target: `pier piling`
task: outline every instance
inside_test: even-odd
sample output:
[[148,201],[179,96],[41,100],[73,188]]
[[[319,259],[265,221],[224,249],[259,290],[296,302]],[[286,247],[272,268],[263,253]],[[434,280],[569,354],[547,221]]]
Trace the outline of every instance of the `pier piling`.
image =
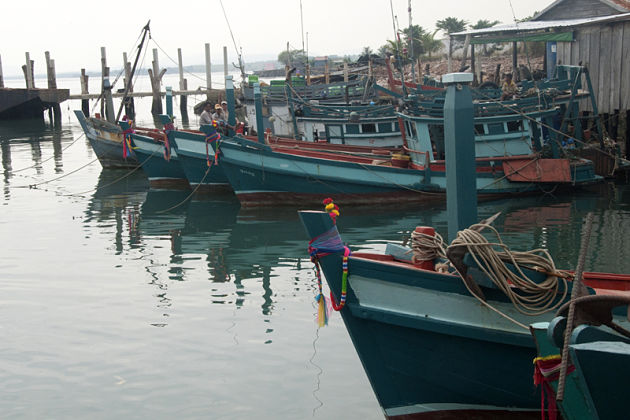
[[[128,60],[127,54],[123,52],[123,60],[125,75],[124,84],[125,90],[129,93],[133,92],[133,88],[132,71],[131,64]],[[128,96],[123,99],[124,103],[125,113],[128,117],[128,118],[135,119],[135,107],[134,100],[132,96]]]
[[[183,65],[182,52],[181,48],[178,48],[178,59],[179,81],[179,87],[180,91],[187,91],[187,81],[184,77]],[[180,95],[180,109],[181,117],[183,122],[188,122],[187,105],[187,95]]]
[[162,69],[160,70],[158,58],[158,51],[154,47],[153,52],[153,56],[152,69],[149,69],[148,71],[150,78],[153,97],[152,109],[151,111],[153,115],[158,115],[163,113],[163,110],[161,100],[161,94],[160,90],[161,80],[167,69]]
[[[104,95],[105,91],[105,79],[109,77],[109,67],[107,67],[106,54],[106,48],[101,46],[101,70],[102,74],[101,89],[101,95]],[[105,115],[105,107],[104,100],[101,100],[100,111],[101,115]]]
[[1,55],[0,58],[0,88],[4,88],[3,74],[2,70],[2,66]]
[[207,98],[207,100],[210,100],[210,92],[212,88],[211,75],[211,63],[210,48],[210,44],[206,42],[205,47],[205,58],[206,76]]
[[[88,76],[84,67],[81,70],[80,82],[81,86],[81,95],[89,95],[88,84]],[[89,110],[89,99],[81,99],[81,107],[83,112],[86,117],[90,115]]]

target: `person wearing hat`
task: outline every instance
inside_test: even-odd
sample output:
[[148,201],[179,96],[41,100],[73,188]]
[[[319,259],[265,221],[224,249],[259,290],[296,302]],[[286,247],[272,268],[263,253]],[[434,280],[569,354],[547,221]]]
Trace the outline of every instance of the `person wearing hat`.
[[224,132],[224,129],[227,123],[223,110],[220,104],[216,104],[214,107],[215,111],[212,117],[219,127],[219,132]]

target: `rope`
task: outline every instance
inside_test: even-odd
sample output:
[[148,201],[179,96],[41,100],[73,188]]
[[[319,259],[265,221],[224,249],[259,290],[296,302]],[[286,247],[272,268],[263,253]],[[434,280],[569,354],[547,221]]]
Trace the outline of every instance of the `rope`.
[[[35,168],[48,161],[56,157],[55,156],[54,153],[52,156],[34,165],[27,167],[10,171],[13,173],[15,173],[30,169]],[[64,153],[67,149],[73,145],[86,134],[84,133],[83,133],[60,151]]]
[[431,261],[437,258],[446,258],[446,255],[443,238],[436,231],[434,236],[423,233],[413,231],[411,234],[411,246],[413,254],[412,261],[414,264],[425,261]]
[[179,207],[188,201],[196,192],[201,186],[209,173],[212,166],[209,166],[206,171],[200,182],[197,185],[186,198],[185,198],[179,203],[173,206],[163,210],[157,211],[156,214],[161,214],[166,213],[174,209]]
[[[546,249],[537,249],[523,252],[511,251],[503,242],[497,230],[493,226],[476,224],[459,232],[456,238],[448,248],[465,246],[479,268],[510,300],[518,311],[526,315],[533,316],[542,314],[558,308],[567,294],[567,280],[568,274],[557,270],[552,258]],[[523,272],[523,268],[529,269],[547,274],[547,278],[539,283],[534,282]],[[491,230],[496,235],[496,242],[492,243],[477,231],[483,227]],[[514,266],[513,270],[509,269],[505,262],[509,262]],[[557,299],[559,292],[562,296]],[[498,252],[495,247],[501,248]]]
[[40,185],[46,184],[60,179],[70,175],[79,171],[90,165],[98,160],[98,158],[96,158],[84,165],[72,171],[55,178],[35,184],[16,186],[12,188],[24,188],[35,189]]

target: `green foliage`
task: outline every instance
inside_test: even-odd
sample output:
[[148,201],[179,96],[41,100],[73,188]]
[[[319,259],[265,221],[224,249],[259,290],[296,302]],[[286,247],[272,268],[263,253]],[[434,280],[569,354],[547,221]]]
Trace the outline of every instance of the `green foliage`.
[[436,22],[436,28],[443,31],[447,34],[450,34],[463,31],[467,28],[468,22],[462,19],[458,19],[454,17],[448,17],[443,19]]
[[295,65],[299,63],[307,63],[307,58],[303,50],[299,49],[293,49],[288,51],[286,50],[281,52],[278,56],[278,61],[286,65]]
[[491,21],[484,19],[480,19],[482,20],[478,20],[475,24],[470,26],[470,29],[483,29],[492,27],[500,23],[502,23],[501,22],[497,20]]
[[435,37],[438,31],[438,29],[432,33],[425,32],[422,36],[421,40],[424,48],[424,52],[431,58],[432,54],[439,51],[442,47],[442,41]]

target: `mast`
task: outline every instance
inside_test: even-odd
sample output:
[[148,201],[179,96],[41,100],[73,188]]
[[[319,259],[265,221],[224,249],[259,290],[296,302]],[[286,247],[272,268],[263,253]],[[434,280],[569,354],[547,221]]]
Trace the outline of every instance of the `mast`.
[[410,46],[409,46],[411,66],[412,78],[412,82],[416,82],[415,71],[414,55],[413,40],[413,36],[412,15],[411,0],[408,0],[408,4],[409,26],[409,32]]
[[121,115],[125,100],[129,92],[130,87],[132,84],[133,77],[140,55],[147,34],[150,30],[150,19],[143,29],[143,33],[141,41],[138,47],[138,51],[134,61],[134,63],[129,76],[129,80],[125,87],[125,89],[121,103],[116,117],[116,121],[119,121]]

